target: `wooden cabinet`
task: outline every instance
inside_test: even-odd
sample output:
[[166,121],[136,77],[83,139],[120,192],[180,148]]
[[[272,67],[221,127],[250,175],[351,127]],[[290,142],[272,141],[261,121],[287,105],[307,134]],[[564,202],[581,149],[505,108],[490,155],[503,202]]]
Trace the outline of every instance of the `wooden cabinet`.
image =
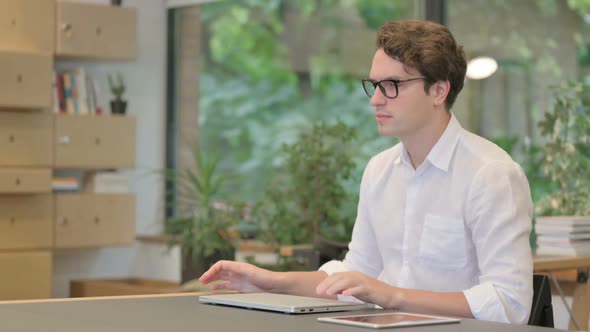
[[[54,58],[58,56],[104,59],[134,59],[136,52],[136,10],[131,8],[56,0],[0,0],[0,272],[0,300],[47,298],[51,296],[52,274],[52,257],[54,249],[129,245],[135,241],[135,199],[133,194],[94,194],[90,193],[60,194],[52,193],[53,171],[59,169],[76,169],[72,174],[78,174],[80,170],[90,170],[135,167],[135,118],[122,116],[60,115],[52,113],[54,102]],[[77,85],[67,91],[68,96],[75,95],[81,85]]]
[[2,70],[0,77],[0,107],[27,108],[49,108],[52,104],[52,81],[53,63],[52,56],[48,54],[19,52],[13,51],[0,51],[0,67]]
[[56,11],[57,15],[56,36],[56,55],[61,56],[89,57],[94,58],[125,59],[131,59],[135,57],[136,51],[136,9],[119,7],[66,2],[58,1]]
[[105,246],[128,245],[134,242],[135,234],[135,200],[133,195],[129,194],[57,194],[56,199],[56,213],[55,248],[72,248]]
[[50,54],[54,52],[55,42],[54,28],[55,26],[55,16],[51,14],[55,12],[55,0],[2,0],[2,6],[0,12],[0,43],[2,49],[38,51],[44,53]]
[[13,193],[50,193],[52,189],[52,170],[48,168],[29,169],[19,168],[0,168],[0,194]]
[[0,111],[0,167],[7,166],[21,166],[52,167],[53,163],[53,144],[54,130],[53,115],[39,112],[8,112]]
[[48,298],[51,296],[52,274],[52,256],[50,252],[46,251],[25,251],[21,252],[4,252],[0,253],[0,286],[0,299],[5,300],[12,300],[35,299]]
[[3,195],[0,199],[0,249],[51,249],[53,245],[53,218],[54,204],[52,194],[40,194],[38,195]]
[[126,116],[56,116],[56,146],[55,167],[60,168],[133,168],[135,163],[135,118]]

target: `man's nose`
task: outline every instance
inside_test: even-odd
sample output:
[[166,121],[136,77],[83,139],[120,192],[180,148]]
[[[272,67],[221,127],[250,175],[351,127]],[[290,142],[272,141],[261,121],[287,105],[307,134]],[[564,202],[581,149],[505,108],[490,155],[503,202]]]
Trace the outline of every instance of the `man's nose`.
[[370,100],[370,105],[372,106],[383,105],[386,101],[387,98],[384,95],[379,88],[376,88],[374,93]]

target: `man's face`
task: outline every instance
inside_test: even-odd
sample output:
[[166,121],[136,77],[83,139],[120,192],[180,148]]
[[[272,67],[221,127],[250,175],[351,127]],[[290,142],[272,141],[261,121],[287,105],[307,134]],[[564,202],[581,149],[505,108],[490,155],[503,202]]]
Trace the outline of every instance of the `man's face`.
[[[378,87],[369,102],[374,109],[380,135],[398,137],[402,140],[420,134],[421,129],[427,126],[428,122],[432,119],[433,102],[432,93],[428,96],[424,89],[424,80],[414,80],[406,82],[401,82],[398,86],[398,96],[394,99],[387,98]],[[403,80],[422,76],[419,72],[411,68],[404,69],[404,65],[400,62],[390,57],[380,48],[376,53],[373,60],[370,72],[370,80],[379,81],[389,79]]]

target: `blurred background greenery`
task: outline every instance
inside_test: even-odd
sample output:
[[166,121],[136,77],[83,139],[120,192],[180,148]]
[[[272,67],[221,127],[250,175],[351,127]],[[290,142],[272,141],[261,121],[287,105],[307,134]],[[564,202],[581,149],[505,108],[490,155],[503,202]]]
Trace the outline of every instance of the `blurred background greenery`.
[[[218,193],[218,200],[242,200],[253,207],[249,225],[267,228],[260,233],[266,240],[287,243],[309,242],[309,238],[293,236],[280,240],[270,237],[268,231],[278,231],[276,221],[296,220],[302,216],[279,214],[277,204],[272,212],[268,212],[269,198],[288,200],[303,197],[309,188],[293,193],[294,183],[301,181],[291,167],[294,161],[287,151],[296,149],[301,156],[320,151],[311,144],[302,144],[304,135],[316,128],[340,125],[340,130],[354,136],[355,140],[342,140],[339,153],[326,154],[326,158],[350,158],[347,176],[338,178],[341,209],[335,218],[342,227],[329,227],[335,232],[325,231],[324,236],[346,241],[356,214],[356,202],[362,170],[371,156],[395,144],[396,140],[378,135],[370,106],[359,82],[368,72],[374,50],[374,32],[384,22],[397,19],[423,18],[425,1],[397,0],[242,0],[205,3],[200,6],[201,40],[200,101],[194,108],[199,115],[199,148],[207,153],[220,156],[219,171],[235,180]],[[465,128],[495,142],[511,154],[527,173],[534,201],[539,202],[560,185],[546,175],[542,166],[546,156],[545,141],[538,125],[555,100],[554,87],[566,80],[585,81],[590,73],[590,1],[586,0],[454,0],[447,2],[446,21],[459,43],[464,45],[469,59],[479,55],[493,56],[500,67],[490,78],[478,81],[468,80],[453,110]],[[332,140],[339,137],[333,130],[321,134]],[[266,219],[257,213],[266,204]],[[276,184],[281,175],[293,178]],[[288,224],[297,229],[298,223]]]

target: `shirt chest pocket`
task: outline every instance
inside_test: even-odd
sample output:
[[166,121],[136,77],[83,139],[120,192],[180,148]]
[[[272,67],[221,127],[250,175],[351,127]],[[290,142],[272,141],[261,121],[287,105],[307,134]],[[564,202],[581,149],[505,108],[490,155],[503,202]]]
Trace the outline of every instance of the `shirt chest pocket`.
[[427,214],[425,217],[423,229],[419,247],[419,257],[423,264],[427,264],[442,268],[448,269],[464,267],[467,260],[465,227],[462,220],[460,219]]

